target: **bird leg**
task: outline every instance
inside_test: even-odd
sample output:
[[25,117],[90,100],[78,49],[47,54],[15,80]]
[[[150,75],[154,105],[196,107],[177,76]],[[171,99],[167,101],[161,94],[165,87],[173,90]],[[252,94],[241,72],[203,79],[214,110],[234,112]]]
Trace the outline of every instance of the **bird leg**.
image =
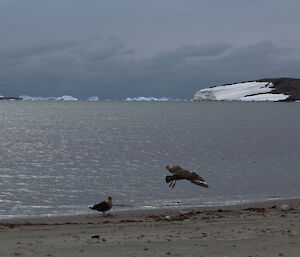
[[172,180],[170,184],[169,183],[169,187],[174,188],[175,184],[176,184],[176,180]]
[[177,180],[174,180],[174,182],[172,186],[172,188],[174,188]]

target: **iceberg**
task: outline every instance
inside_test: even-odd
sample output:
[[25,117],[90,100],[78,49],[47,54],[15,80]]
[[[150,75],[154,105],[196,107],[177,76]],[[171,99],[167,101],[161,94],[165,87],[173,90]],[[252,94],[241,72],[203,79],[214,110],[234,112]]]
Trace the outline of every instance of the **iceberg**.
[[63,95],[65,96],[57,97],[56,100],[59,101],[76,101],[79,99],[68,95]]
[[22,100],[29,101],[44,101],[47,99],[44,97],[34,97],[26,95],[22,95],[18,97],[22,98]]
[[97,96],[92,96],[88,98],[87,101],[99,101],[99,97]]
[[131,97],[126,98],[126,101],[169,101],[172,99],[165,97],[160,98],[152,97],[148,97],[141,96],[134,98],[129,98]]
[[76,101],[79,99],[68,95],[67,95],[59,97],[39,97],[24,95],[19,96],[22,100],[29,101]]
[[290,95],[280,94],[273,94],[270,92],[274,90],[274,86],[272,82],[259,82],[254,81],[250,82],[245,82],[225,85],[202,89],[197,91],[192,101],[211,100],[219,101],[222,100],[233,101],[231,100],[248,101],[278,101],[287,99]]

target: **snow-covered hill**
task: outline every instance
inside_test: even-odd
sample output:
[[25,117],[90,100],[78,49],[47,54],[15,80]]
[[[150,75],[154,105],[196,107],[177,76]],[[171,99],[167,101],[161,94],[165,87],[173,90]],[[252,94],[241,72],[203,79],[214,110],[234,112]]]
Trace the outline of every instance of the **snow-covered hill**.
[[230,84],[202,89],[196,92],[193,101],[208,100],[224,100],[231,101],[235,100],[242,101],[294,101],[299,100],[300,87],[298,79],[281,78],[279,79],[269,79],[254,81],[245,82]]

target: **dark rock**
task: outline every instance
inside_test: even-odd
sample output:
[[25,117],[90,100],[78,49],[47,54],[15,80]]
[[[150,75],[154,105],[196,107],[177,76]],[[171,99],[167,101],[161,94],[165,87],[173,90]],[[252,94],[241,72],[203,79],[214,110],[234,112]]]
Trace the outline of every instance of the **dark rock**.
[[283,78],[285,77],[281,78],[268,78],[259,80],[257,80],[262,82],[265,81],[273,83],[274,87],[273,86],[274,90],[271,92],[274,94],[281,94],[290,95],[290,97],[285,100],[282,100],[288,102],[300,100],[300,79],[288,78]]
[[22,98],[16,97],[0,97],[0,100],[22,100]]

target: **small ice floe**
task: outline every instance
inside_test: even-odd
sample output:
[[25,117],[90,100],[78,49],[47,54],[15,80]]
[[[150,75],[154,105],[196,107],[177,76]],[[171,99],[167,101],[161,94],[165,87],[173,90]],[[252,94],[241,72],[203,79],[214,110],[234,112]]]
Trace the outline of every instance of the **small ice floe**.
[[290,211],[294,209],[291,205],[283,204],[284,205],[279,206],[280,210],[283,211]]

